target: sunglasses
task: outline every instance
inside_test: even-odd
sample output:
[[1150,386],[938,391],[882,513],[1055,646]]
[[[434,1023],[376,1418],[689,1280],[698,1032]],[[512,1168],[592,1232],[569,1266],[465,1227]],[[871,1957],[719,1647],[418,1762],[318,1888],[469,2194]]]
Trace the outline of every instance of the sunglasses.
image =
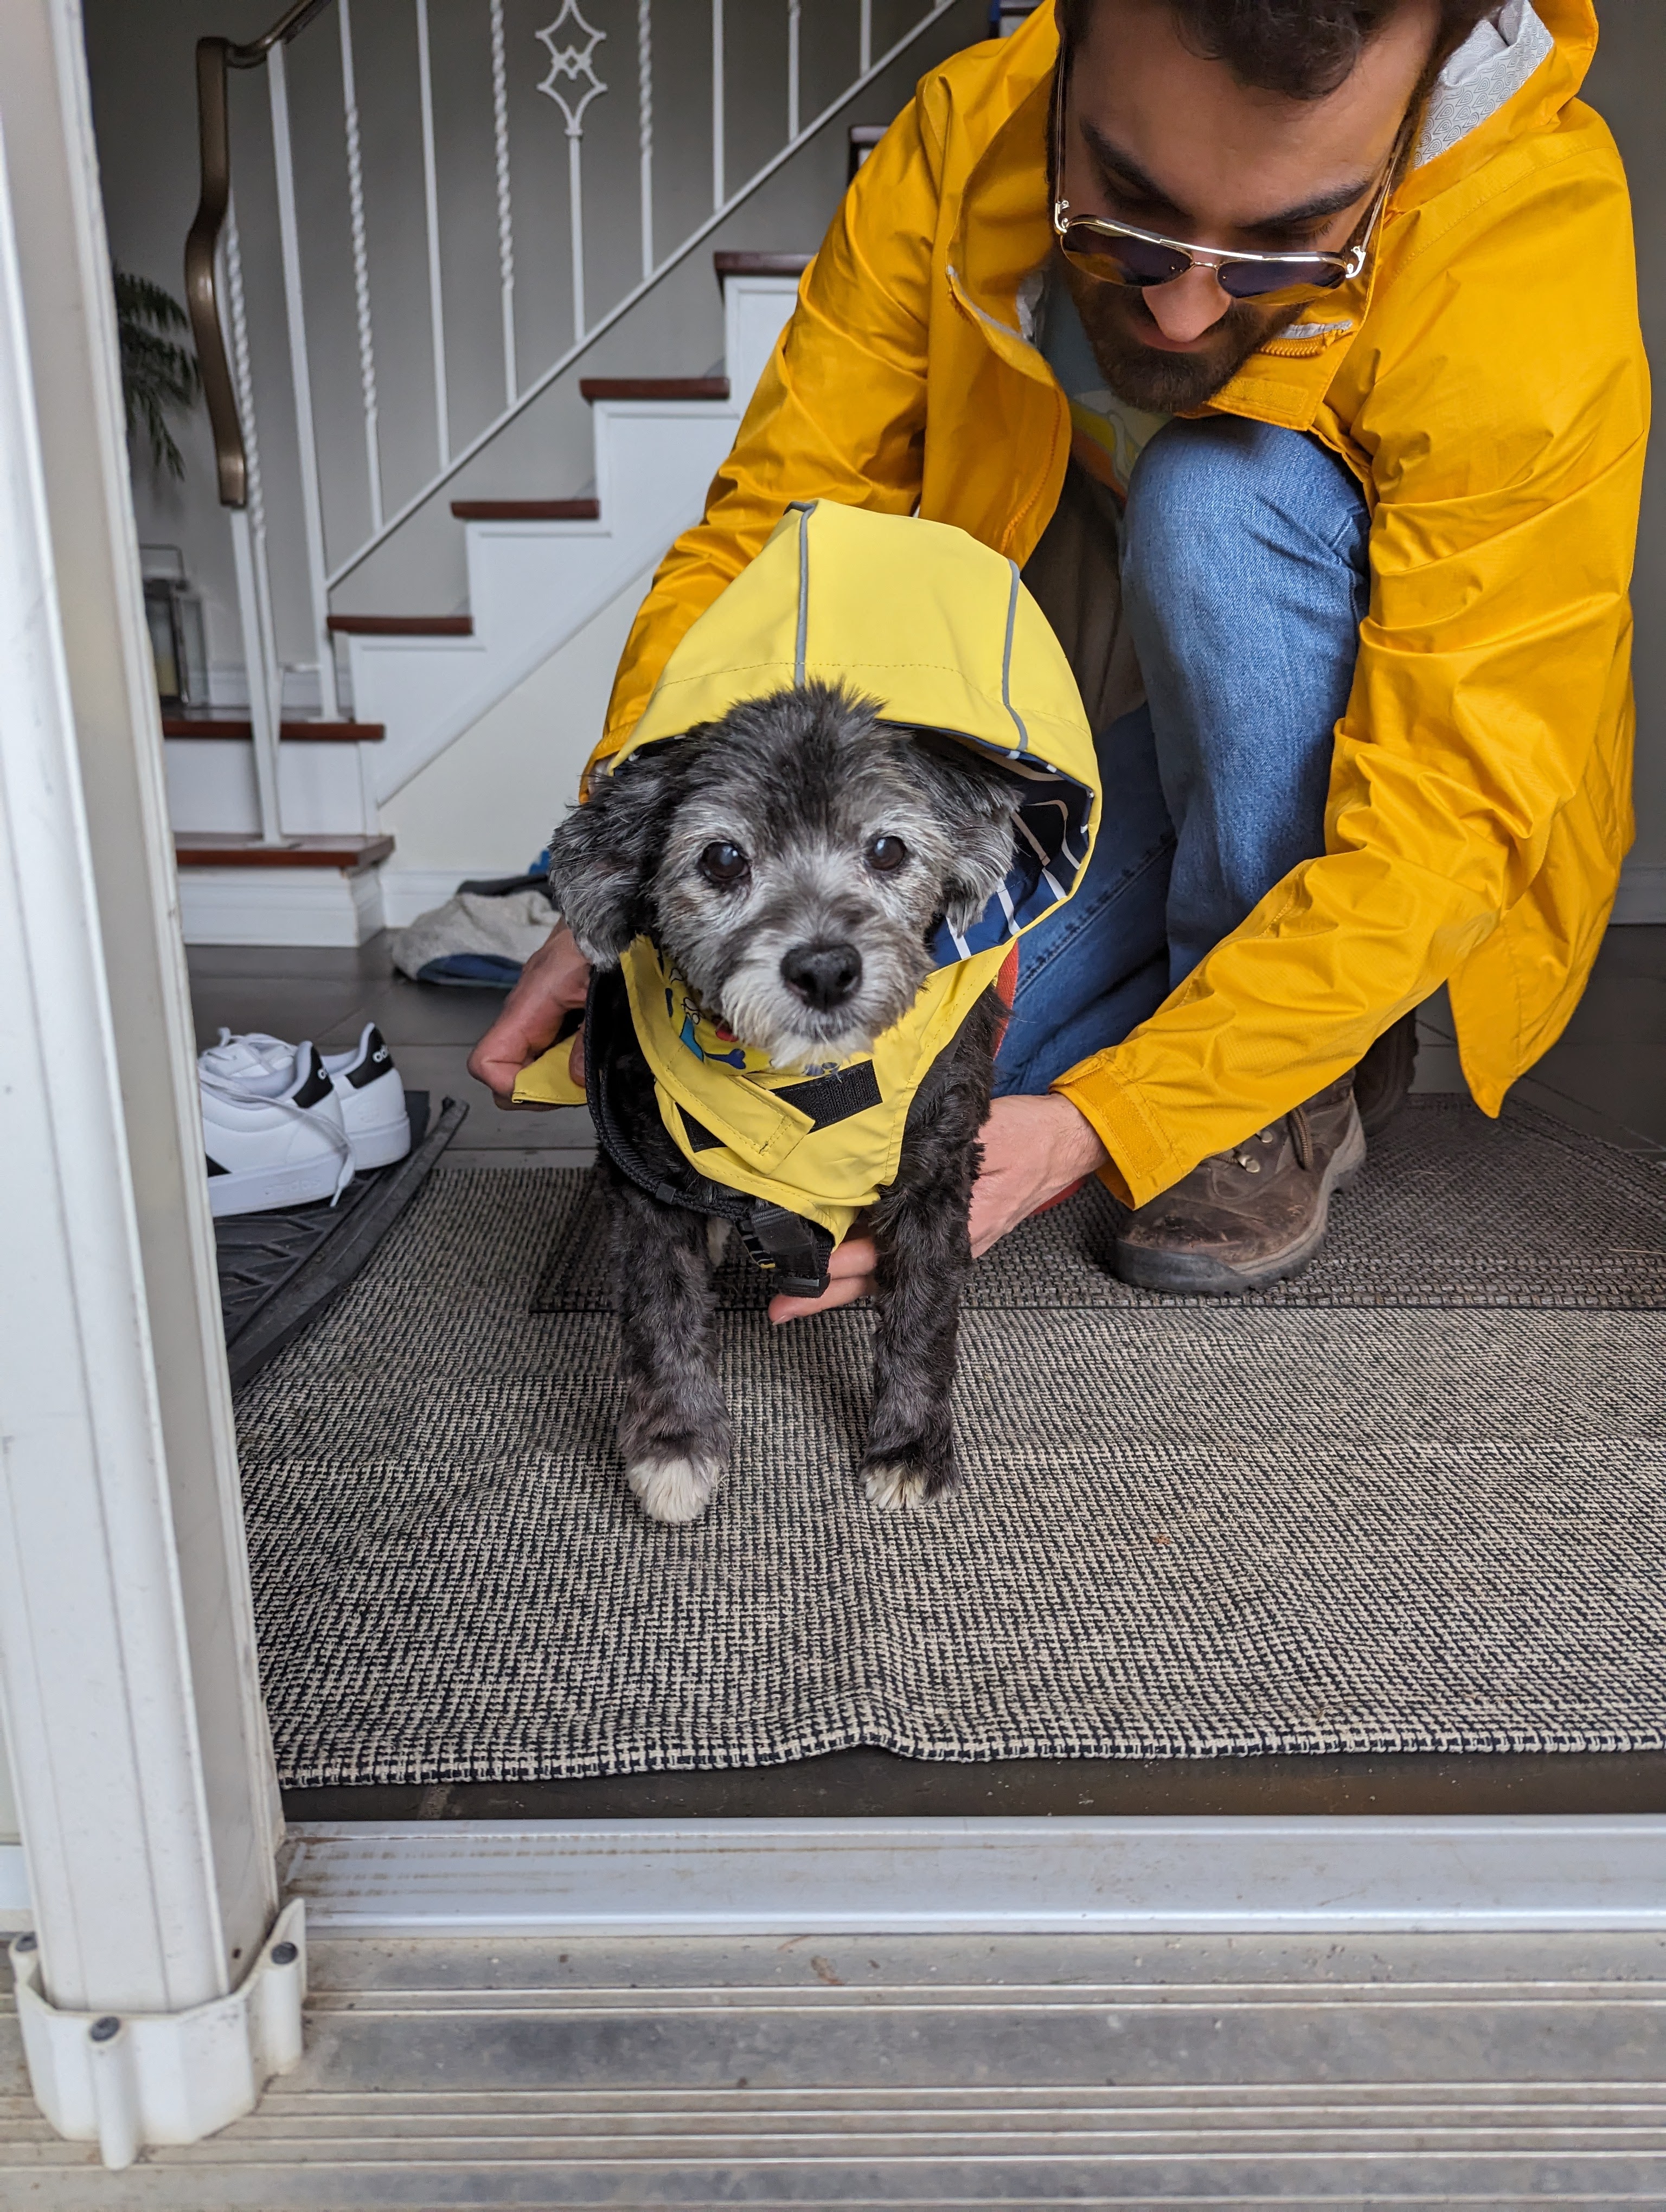
[[[1232,254],[1187,243],[1109,218],[1076,216],[1061,193],[1054,200],[1053,223],[1060,250],[1073,266],[1096,281],[1141,289],[1165,285],[1194,268],[1207,269],[1227,295],[1236,299],[1257,299],[1270,306],[1295,306],[1311,301],[1358,276],[1366,264],[1370,241],[1389,194],[1406,139],[1403,131],[1389,160],[1382,184],[1350,244],[1341,252]],[[1067,60],[1061,59],[1054,108],[1054,171],[1056,185],[1063,175],[1063,124],[1067,82]]]

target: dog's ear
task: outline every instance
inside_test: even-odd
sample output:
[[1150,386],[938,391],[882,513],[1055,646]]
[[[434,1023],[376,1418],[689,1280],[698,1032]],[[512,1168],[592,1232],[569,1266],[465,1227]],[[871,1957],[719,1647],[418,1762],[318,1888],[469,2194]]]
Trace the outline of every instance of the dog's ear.
[[648,895],[666,826],[685,781],[689,740],[656,745],[594,783],[589,799],[572,810],[550,840],[550,896],[587,959],[598,968],[611,969],[648,923]]
[[956,745],[952,751],[934,745],[925,756],[938,806],[954,838],[956,860],[942,886],[943,915],[952,931],[961,935],[974,924],[1005,880],[1012,863],[1012,823],[1021,795],[1015,781],[992,763],[985,763],[964,746]]

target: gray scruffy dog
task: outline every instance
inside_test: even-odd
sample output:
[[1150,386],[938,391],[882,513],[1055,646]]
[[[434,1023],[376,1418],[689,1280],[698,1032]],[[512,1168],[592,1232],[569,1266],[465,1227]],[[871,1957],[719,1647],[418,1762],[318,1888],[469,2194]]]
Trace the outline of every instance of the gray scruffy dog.
[[[717,1370],[712,1230],[724,1230],[685,1195],[689,1170],[663,1127],[650,1073],[632,1032],[617,963],[634,938],[646,933],[707,1011],[783,1069],[859,1057],[908,1011],[933,964],[929,943],[941,922],[964,933],[998,890],[1012,862],[1016,786],[970,746],[883,724],[874,703],[814,683],[739,704],[723,718],[628,759],[558,829],[550,847],[551,895],[594,969],[586,1031],[587,1083],[604,1139],[601,1169],[611,1212],[625,1395],[618,1436],[629,1483],[648,1516],[671,1522],[697,1518],[719,1482],[732,1437]],[[875,1394],[864,1469],[869,1499],[888,1510],[916,1507],[943,1491],[957,1475],[951,1407],[959,1305],[970,1265],[968,1212],[1004,1007],[989,990],[938,1059],[909,1110],[897,1176],[869,1217],[879,1255]]]

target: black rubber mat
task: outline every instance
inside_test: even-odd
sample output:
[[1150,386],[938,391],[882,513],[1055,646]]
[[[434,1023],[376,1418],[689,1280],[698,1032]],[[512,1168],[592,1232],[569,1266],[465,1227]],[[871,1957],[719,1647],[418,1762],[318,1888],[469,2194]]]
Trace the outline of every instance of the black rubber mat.
[[467,1114],[467,1106],[447,1098],[431,1132],[428,1092],[406,1091],[413,1146],[404,1158],[387,1167],[356,1176],[338,1200],[222,1218],[215,1224],[222,1320],[233,1382],[244,1382],[300,1332],[358,1272],[414,1195]]

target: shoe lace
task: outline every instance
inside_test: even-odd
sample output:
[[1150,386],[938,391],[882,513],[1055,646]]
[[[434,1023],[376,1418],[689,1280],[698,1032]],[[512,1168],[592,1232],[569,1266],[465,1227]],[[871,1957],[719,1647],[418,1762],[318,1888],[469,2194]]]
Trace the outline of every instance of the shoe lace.
[[352,1178],[354,1168],[351,1144],[344,1128],[295,1103],[292,1098],[271,1097],[221,1069],[206,1066],[214,1048],[199,1060],[199,1085],[206,1092],[233,1103],[252,1104],[283,1111],[304,1123],[308,1128],[325,1134],[338,1154],[338,1172],[330,1202],[332,1208]]
[[216,1044],[205,1049],[198,1057],[199,1070],[233,1081],[246,1071],[256,1068],[267,1074],[276,1073],[287,1060],[292,1066],[295,1046],[264,1032],[234,1033],[222,1025]]

